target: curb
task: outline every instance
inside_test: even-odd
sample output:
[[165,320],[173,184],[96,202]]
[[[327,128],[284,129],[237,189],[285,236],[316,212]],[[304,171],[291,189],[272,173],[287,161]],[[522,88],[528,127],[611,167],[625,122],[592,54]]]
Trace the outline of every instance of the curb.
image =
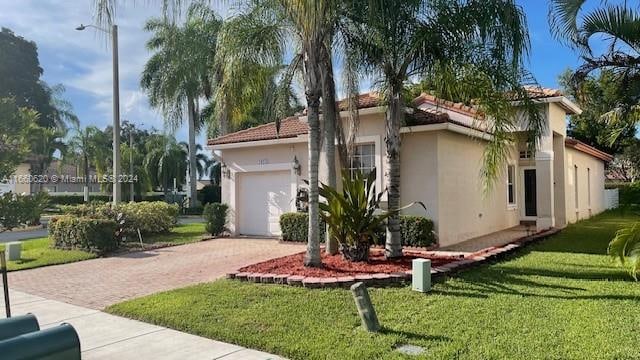
[[[356,282],[364,282],[367,286],[380,287],[385,287],[403,285],[412,281],[412,271],[408,270],[403,272],[366,274],[351,276],[322,278],[297,275],[291,275],[264,273],[249,273],[237,271],[230,272],[225,275],[227,279],[260,283],[278,284],[301,287],[312,289],[331,288],[348,288]],[[561,231],[561,229],[553,228],[542,232],[521,238],[503,246],[487,248],[474,253],[466,257],[431,269],[432,280],[438,279],[458,271],[501,259],[532,243],[538,242]]]

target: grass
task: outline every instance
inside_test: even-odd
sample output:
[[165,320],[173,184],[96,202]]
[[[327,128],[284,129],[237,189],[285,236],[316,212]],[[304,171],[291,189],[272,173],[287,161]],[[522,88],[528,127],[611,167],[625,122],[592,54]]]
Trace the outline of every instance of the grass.
[[[22,248],[21,259],[16,261],[8,261],[7,266],[9,271],[23,270],[45,266],[68,263],[95,258],[95,254],[79,250],[63,250],[51,248],[52,242],[46,237],[22,241]],[[0,250],[4,250],[4,245],[0,243]]]
[[[205,223],[192,223],[190,224],[181,224],[176,226],[168,233],[143,236],[143,240],[144,244],[157,246],[174,245],[181,245],[201,241],[205,232]],[[139,244],[136,239],[126,244],[127,248],[132,249],[136,248]]]
[[[637,346],[640,336],[640,285],[630,280],[626,272],[605,255],[608,242],[617,228],[639,218],[613,213],[608,213],[570,226],[558,235],[525,249],[510,259],[472,269],[434,285],[432,293],[424,295],[405,288],[370,289],[371,297],[384,330],[377,335],[362,331],[351,293],[346,290],[317,290],[223,280],[157,294],[114,305],[107,311],[215,339],[225,341],[282,355],[292,359],[399,359],[403,358],[446,359],[640,359]],[[410,358],[393,350],[398,344],[414,344],[425,348],[425,353]]]

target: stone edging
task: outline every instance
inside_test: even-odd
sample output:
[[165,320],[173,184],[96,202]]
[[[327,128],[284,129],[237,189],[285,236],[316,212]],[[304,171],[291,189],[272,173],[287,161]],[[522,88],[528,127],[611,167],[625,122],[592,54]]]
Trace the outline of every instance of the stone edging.
[[[412,277],[411,269],[403,272],[366,274],[353,276],[322,278],[297,275],[288,275],[265,273],[254,273],[235,271],[226,274],[226,278],[256,283],[277,284],[303,287],[308,288],[348,288],[356,282],[362,282],[370,286],[385,286],[402,285],[411,281]],[[437,279],[454,272],[502,258],[524,246],[558,233],[561,229],[550,229],[531,236],[527,236],[500,247],[487,248],[474,253],[460,260],[431,268],[432,279]]]

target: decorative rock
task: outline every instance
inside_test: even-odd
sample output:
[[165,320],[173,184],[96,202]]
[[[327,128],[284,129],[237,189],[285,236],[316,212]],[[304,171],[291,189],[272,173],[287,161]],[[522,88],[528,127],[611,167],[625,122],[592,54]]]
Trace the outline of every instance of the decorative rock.
[[10,242],[5,244],[5,248],[6,260],[9,261],[16,261],[21,259],[21,257],[22,243],[18,241],[16,242]]
[[380,325],[374,308],[372,304],[366,287],[364,283],[359,282],[351,286],[351,290],[364,328],[370,332],[376,332],[380,330]]

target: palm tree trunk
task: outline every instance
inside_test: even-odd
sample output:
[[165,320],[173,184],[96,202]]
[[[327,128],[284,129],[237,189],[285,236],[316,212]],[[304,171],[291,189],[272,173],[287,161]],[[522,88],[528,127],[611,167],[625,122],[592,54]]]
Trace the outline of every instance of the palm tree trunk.
[[307,251],[304,260],[304,266],[318,267],[321,266],[319,235],[319,194],[318,187],[319,165],[320,141],[320,128],[319,115],[320,99],[322,90],[319,67],[319,56],[315,51],[318,47],[307,44],[307,54],[305,60],[305,91],[308,109],[309,139],[308,145],[309,157],[309,208],[308,212],[309,216],[308,237]]
[[188,102],[188,121],[189,125],[188,127],[189,147],[188,151],[189,161],[189,166],[188,170],[189,178],[189,207],[195,207],[197,203],[196,162],[195,125],[196,117],[197,116],[193,97],[192,99],[190,96],[187,100]]
[[[337,187],[336,168],[336,148],[335,144],[336,136],[336,129],[339,119],[337,115],[335,96],[335,83],[333,73],[332,59],[326,46],[323,46],[321,75],[322,87],[323,108],[324,130],[324,140],[322,143],[322,151],[325,155],[327,174],[327,185],[333,188]],[[325,251],[330,254],[335,255],[338,251],[338,245],[336,240],[332,237],[328,228],[325,231],[326,236],[325,243]]]
[[[386,187],[388,191],[388,210],[399,208],[400,200],[400,129],[402,118],[404,111],[404,105],[401,98],[400,89],[392,89],[392,91],[386,116],[386,136],[385,141],[387,149],[386,154]],[[387,232],[386,236],[385,255],[388,258],[394,258],[402,256],[402,249],[400,227],[400,216],[397,214],[388,218]]]
[[89,162],[87,153],[86,152],[83,154],[84,158],[84,186],[83,191],[84,201],[85,203],[89,203]]

